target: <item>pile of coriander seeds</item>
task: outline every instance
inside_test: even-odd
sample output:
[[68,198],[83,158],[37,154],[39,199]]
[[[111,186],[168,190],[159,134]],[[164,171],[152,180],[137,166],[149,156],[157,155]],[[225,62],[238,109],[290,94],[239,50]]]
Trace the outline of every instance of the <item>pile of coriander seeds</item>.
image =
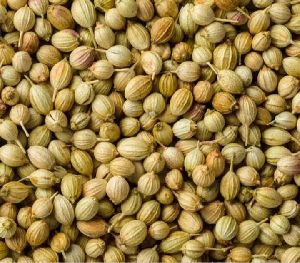
[[299,0],[0,0],[0,263],[96,262],[115,263],[123,262],[154,263],[234,262],[241,263],[295,263],[300,261],[300,148],[300,7]]

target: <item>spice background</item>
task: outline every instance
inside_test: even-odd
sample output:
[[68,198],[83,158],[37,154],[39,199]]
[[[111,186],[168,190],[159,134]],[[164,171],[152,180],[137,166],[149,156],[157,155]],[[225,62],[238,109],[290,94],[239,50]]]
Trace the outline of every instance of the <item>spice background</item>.
[[300,168],[300,0],[0,0],[0,263],[90,262],[185,263],[203,262],[274,263],[300,263],[300,208],[299,204]]

